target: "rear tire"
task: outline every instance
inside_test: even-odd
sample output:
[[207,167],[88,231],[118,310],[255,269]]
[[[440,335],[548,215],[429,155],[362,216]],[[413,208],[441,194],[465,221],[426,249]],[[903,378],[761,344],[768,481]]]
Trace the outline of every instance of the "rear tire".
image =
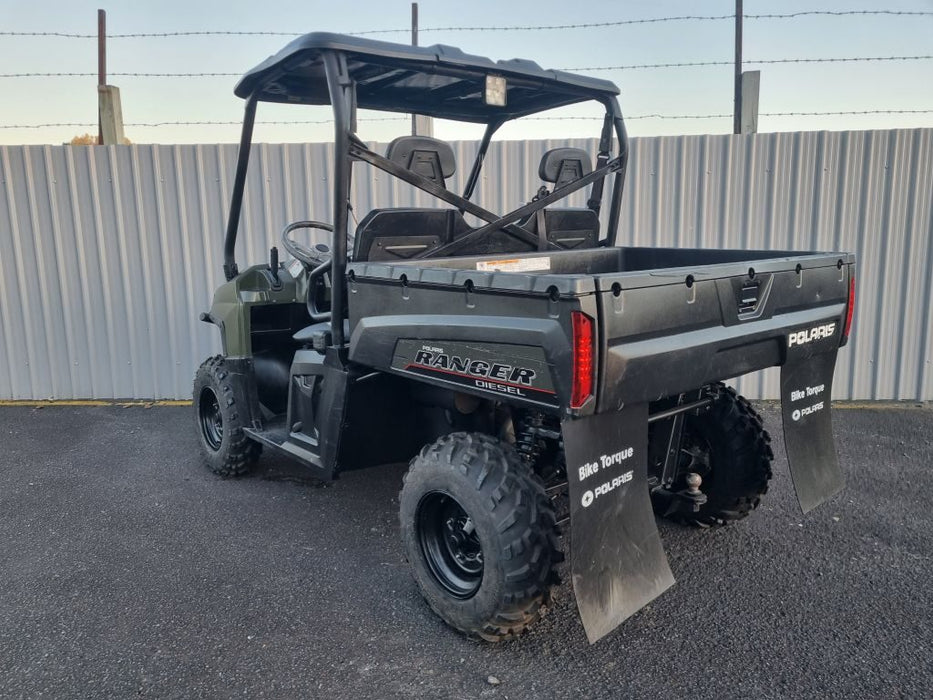
[[745,517],[760,504],[761,497],[768,491],[768,483],[772,475],[771,464],[773,457],[770,436],[763,426],[762,419],[747,400],[732,389],[720,384],[713,387],[715,397],[711,409],[698,415],[685,416],[681,448],[682,458],[674,491],[684,488],[686,473],[697,472],[703,479],[701,490],[707,495],[707,502],[695,513],[679,513],[672,517],[677,521],[702,526],[722,525]]
[[245,474],[253,468],[261,453],[261,445],[248,438],[242,429],[244,425],[231,382],[231,376],[221,355],[208,358],[199,368],[195,377],[193,391],[193,400],[195,412],[195,422],[201,453],[208,467],[216,474],[223,476],[237,476]]
[[484,434],[459,432],[448,435],[425,447],[411,463],[399,498],[402,541],[415,579],[427,603],[449,625],[469,636],[495,642],[520,634],[540,617],[556,577],[551,569],[562,557],[558,547],[554,512],[542,484],[511,446]]

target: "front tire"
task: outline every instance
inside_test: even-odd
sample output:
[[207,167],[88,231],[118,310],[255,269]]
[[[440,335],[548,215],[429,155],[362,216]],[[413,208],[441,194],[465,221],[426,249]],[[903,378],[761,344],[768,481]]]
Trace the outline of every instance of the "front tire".
[[210,357],[201,365],[195,376],[193,391],[196,430],[199,440],[201,454],[211,471],[222,476],[238,476],[249,472],[255,465],[261,453],[261,445],[248,438],[242,429],[244,425],[231,382],[232,378],[222,356]]
[[400,496],[401,536],[415,580],[430,607],[452,627],[472,637],[495,642],[521,633],[540,617],[556,577],[551,569],[562,557],[557,545],[555,513],[540,481],[510,445],[479,433],[452,433],[425,447],[409,466]]

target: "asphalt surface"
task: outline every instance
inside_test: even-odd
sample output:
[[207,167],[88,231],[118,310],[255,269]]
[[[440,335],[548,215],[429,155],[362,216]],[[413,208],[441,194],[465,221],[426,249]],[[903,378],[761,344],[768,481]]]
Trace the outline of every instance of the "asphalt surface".
[[763,410],[776,445],[775,477],[764,505],[748,519],[723,529],[697,530],[660,524],[677,585],[594,647],[587,644],[568,583],[562,584],[547,616],[523,638],[495,646],[468,641],[449,629],[423,604],[403,558],[397,531],[397,500],[402,465],[351,473],[325,488],[285,461],[264,455],[258,475],[236,480],[216,479],[198,461],[191,408],[0,408],[0,697],[267,697],[300,698],[801,697],[880,698],[933,696],[933,493],[933,410],[840,410],[835,413],[836,439],[848,481],[846,491],[804,518],[797,509],[783,452],[777,411],[768,405]]

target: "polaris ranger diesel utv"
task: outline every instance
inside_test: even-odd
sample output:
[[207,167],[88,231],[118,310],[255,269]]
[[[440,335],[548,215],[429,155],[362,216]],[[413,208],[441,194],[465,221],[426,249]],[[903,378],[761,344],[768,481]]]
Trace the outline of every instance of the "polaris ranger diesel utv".
[[[522,632],[540,616],[561,558],[557,529],[565,524],[573,587],[588,639],[595,642],[674,583],[653,516],[709,526],[746,517],[767,490],[773,455],[762,422],[749,403],[719,382],[763,368],[780,365],[785,442],[794,485],[804,512],[835,494],[843,484],[831,433],[830,398],[837,349],[847,342],[853,309],[854,257],[847,253],[644,248],[617,245],[628,142],[614,84],[516,60],[496,62],[446,46],[414,47],[315,32],[299,38],[243,76],[234,92],[247,101],[224,250],[225,279],[203,319],[219,327],[224,353],[203,363],[194,382],[195,423],[206,462],[219,475],[239,475],[252,468],[264,447],[289,456],[322,480],[334,479],[341,471],[411,460],[400,494],[401,538],[417,584],[430,606],[452,627],[492,642]],[[331,104],[335,121],[332,222],[295,221],[282,230],[282,247],[294,258],[284,265],[273,247],[269,262],[239,271],[234,253],[257,103]],[[597,153],[562,147],[545,152],[538,174],[546,184],[511,213],[497,215],[473,200],[491,138],[507,121],[590,100],[605,109]],[[380,154],[356,137],[356,108],[423,115],[486,125],[461,194],[445,186],[457,165],[450,145],[421,135],[397,138]],[[440,199],[438,208],[381,208],[365,213],[351,232],[348,217],[352,165],[376,168]],[[563,207],[561,200],[588,187],[586,207]],[[300,229],[317,229],[314,245],[295,241]]]

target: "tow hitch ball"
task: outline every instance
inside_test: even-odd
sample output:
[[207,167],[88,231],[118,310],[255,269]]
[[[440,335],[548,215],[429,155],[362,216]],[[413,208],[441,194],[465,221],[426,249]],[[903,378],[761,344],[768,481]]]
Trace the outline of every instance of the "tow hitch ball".
[[696,513],[707,501],[707,496],[700,489],[702,482],[702,477],[693,471],[686,475],[686,488],[675,492],[659,487],[652,490],[651,495],[656,505],[661,505],[664,517],[669,517],[679,512]]
[[698,513],[701,507],[707,503],[707,496],[701,491],[702,478],[699,473],[692,471],[686,473],[684,480],[685,487],[677,491],[667,489],[679,480],[676,476],[683,452],[682,443],[685,413],[708,411],[713,401],[713,396],[704,396],[702,390],[699,399],[687,403],[687,395],[683,394],[679,396],[675,405],[667,409],[649,415],[649,423],[670,419],[666,434],[658,437],[665,441],[667,449],[661,469],[661,473],[650,493],[655,512],[667,517],[680,513],[691,514]]

